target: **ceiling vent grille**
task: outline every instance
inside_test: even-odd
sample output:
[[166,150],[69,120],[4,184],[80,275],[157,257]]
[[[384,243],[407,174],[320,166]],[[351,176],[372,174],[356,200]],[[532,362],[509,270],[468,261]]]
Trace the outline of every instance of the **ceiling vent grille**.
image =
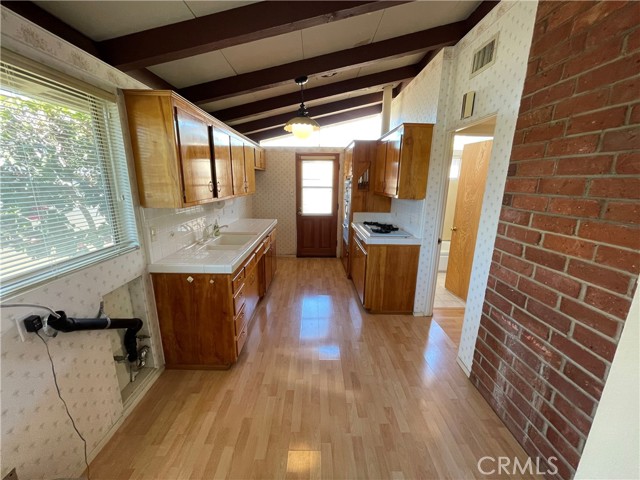
[[487,69],[495,62],[497,45],[497,36],[494,37],[477,50],[475,52],[473,56],[473,60],[471,72],[471,77]]

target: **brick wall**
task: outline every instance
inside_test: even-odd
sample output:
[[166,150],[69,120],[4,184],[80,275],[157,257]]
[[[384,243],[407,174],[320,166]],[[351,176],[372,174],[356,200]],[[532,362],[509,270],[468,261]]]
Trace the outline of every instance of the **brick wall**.
[[640,4],[635,2],[569,2],[543,1],[539,5],[496,241],[471,376],[474,383],[531,457],[558,457],[559,478],[571,478],[575,472],[637,283],[640,266],[640,27]]

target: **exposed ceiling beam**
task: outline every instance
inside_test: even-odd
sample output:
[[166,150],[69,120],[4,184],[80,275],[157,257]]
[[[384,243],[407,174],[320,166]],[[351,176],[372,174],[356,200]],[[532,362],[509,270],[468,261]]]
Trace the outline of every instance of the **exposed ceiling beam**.
[[498,0],[483,0],[480,4],[469,16],[465,21],[467,25],[467,29],[470,30],[486,16],[494,7],[501,2]]
[[154,65],[291,32],[380,10],[408,2],[402,1],[268,1],[253,4],[216,13],[99,42],[99,48],[111,64],[121,69],[126,70]]
[[227,98],[244,93],[249,93],[285,84],[301,75],[314,76],[368,65],[383,59],[391,59],[455,44],[462,38],[467,31],[466,23],[462,21],[353,48],[243,74],[187,87],[180,90],[180,94],[195,103],[202,103]]
[[[382,111],[382,104],[378,104],[361,108],[319,118],[317,120],[321,127],[325,127],[331,125],[378,114]],[[259,142],[262,140],[283,136],[284,132],[283,127],[278,127],[258,132],[246,136],[255,142]]]
[[[419,71],[413,66],[407,66],[360,77],[303,90],[306,101],[316,100],[366,88],[379,87],[391,83],[412,79]],[[296,105],[300,102],[300,92],[295,92],[221,110],[209,112],[219,120],[226,121],[239,119],[268,111]]]
[[[2,1],[2,5],[8,8],[24,18],[28,20],[99,59],[106,61],[100,51],[96,42],[54,16],[31,1]],[[147,69],[142,68],[127,72],[127,74],[151,88],[158,89],[168,89],[175,90],[175,87]]]
[[[309,107],[310,115],[318,122],[322,116],[331,115],[342,112],[365,106],[382,103],[382,92],[378,92],[329,103]],[[234,129],[241,133],[246,134],[279,126],[283,126],[296,114],[295,110],[290,112],[239,124],[232,125]]]

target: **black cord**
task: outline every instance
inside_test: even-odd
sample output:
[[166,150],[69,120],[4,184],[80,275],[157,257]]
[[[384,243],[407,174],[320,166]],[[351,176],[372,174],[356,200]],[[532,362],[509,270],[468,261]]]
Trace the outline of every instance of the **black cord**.
[[68,406],[61,394],[60,388],[58,382],[54,364],[48,345],[45,339],[41,336],[39,332],[36,332],[37,336],[41,339],[45,346],[50,363],[54,382],[57,392],[59,398],[62,402],[65,408],[67,416],[70,420],[75,431],[80,439],[82,440],[84,448],[84,459],[86,467],[87,475],[87,480],[90,480],[90,475],[88,459],[87,452],[87,444],[86,440],[80,432],[77,427],[74,419],[70,413]]

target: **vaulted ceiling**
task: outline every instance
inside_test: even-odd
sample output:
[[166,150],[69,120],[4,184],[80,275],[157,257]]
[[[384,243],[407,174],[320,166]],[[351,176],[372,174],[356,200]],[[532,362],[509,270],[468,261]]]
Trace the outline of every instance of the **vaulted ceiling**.
[[457,1],[195,1],[3,1],[2,5],[127,73],[153,88],[172,89],[256,141],[283,135],[282,125],[296,112],[300,99],[299,88],[293,79],[306,74],[310,79],[305,88],[305,102],[312,116],[323,126],[380,113],[383,87],[393,86],[396,94],[444,47],[456,44],[498,2],[465,0]]

